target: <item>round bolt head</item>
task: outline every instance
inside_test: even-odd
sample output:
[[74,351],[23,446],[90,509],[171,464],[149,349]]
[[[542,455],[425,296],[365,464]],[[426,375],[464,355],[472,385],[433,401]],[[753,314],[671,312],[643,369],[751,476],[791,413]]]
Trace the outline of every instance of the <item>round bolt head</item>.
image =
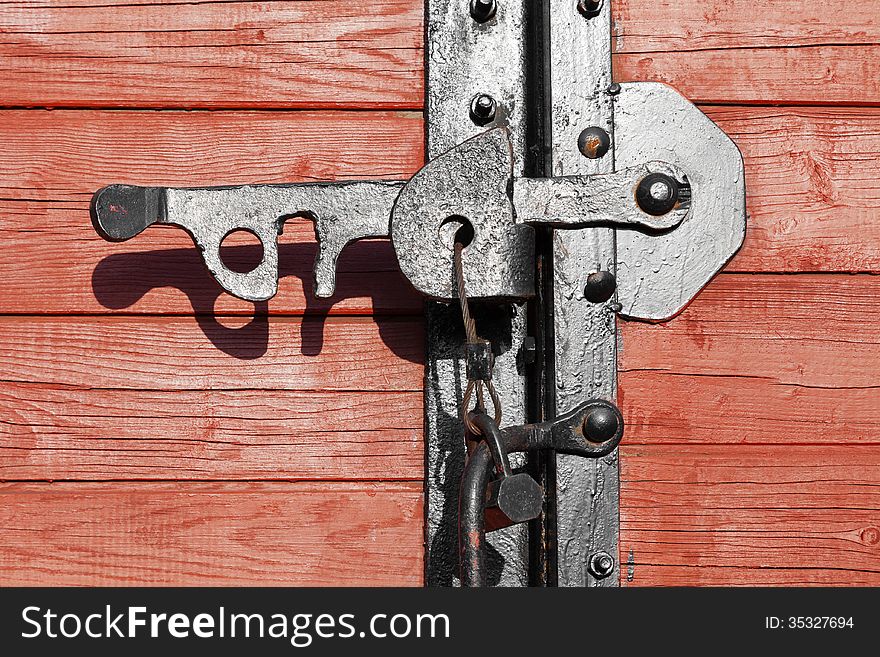
[[483,23],[488,21],[495,16],[497,9],[497,4],[496,0],[471,0],[470,7],[470,13],[473,19],[479,23]]
[[614,295],[616,288],[616,280],[614,275],[607,271],[601,271],[592,273],[588,276],[584,292],[585,298],[592,303],[601,303],[607,301]]
[[602,443],[608,441],[616,435],[620,427],[620,422],[617,414],[612,409],[607,406],[598,406],[589,413],[584,421],[584,435],[590,442],[597,443]]
[[668,213],[675,207],[679,199],[679,183],[669,175],[661,173],[651,173],[641,180],[636,190],[636,198],[639,208],[646,213],[655,216],[660,216]]
[[615,82],[610,85],[609,86],[606,91],[609,95],[615,96],[621,94],[622,88],[620,84]]
[[474,123],[481,126],[487,125],[495,119],[497,111],[497,102],[490,96],[486,94],[478,94],[472,99],[470,111],[471,118]]
[[603,129],[595,126],[583,130],[579,136],[578,141],[578,147],[581,153],[586,157],[590,159],[597,159],[602,157],[608,153],[611,144],[610,135]]
[[578,11],[586,18],[591,18],[600,14],[604,0],[579,0],[577,4]]
[[612,574],[614,570],[614,558],[608,553],[604,551],[599,551],[591,555],[588,566],[589,572],[597,579],[602,579],[606,578]]

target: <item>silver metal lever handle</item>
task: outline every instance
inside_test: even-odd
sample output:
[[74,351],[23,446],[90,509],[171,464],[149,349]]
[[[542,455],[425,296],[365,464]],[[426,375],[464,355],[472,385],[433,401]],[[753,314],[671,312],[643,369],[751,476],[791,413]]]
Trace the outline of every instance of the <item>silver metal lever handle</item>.
[[[387,236],[393,203],[404,182],[370,182],[329,183],[202,188],[193,189],[112,185],[99,190],[92,200],[92,215],[95,228],[106,240],[119,241],[130,239],[154,223],[178,225],[188,232],[201,252],[206,266],[223,288],[235,296],[252,301],[267,300],[276,294],[278,283],[278,253],[277,240],[286,219],[297,216],[314,219],[318,250],[315,271],[315,294],[320,297],[330,297],[334,292],[337,259],[343,248],[355,239]],[[263,260],[253,271],[243,273],[230,270],[220,258],[220,246],[227,235],[236,230],[245,230],[256,236],[263,245]]]
[[523,178],[514,180],[513,199],[518,222],[564,229],[573,229],[599,225],[655,231],[669,230],[679,225],[687,216],[690,206],[690,188],[685,174],[675,166],[662,162],[651,162],[609,174],[532,179]]

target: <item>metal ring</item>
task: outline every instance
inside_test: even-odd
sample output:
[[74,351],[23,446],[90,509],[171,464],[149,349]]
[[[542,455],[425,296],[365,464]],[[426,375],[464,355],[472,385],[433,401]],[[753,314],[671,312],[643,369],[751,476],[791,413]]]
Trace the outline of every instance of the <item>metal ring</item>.
[[493,403],[495,413],[494,414],[494,421],[496,425],[500,427],[502,415],[502,409],[500,399],[491,380],[491,379],[485,382],[485,383]]
[[469,433],[476,436],[480,434],[478,429],[471,421],[469,417],[469,411],[468,407],[470,403],[470,399],[475,385],[475,381],[469,380],[465,390],[461,406],[462,420]]
[[488,391],[493,404],[494,412],[494,421],[496,425],[500,426],[502,412],[500,399],[495,389],[494,385],[491,380],[485,381],[479,381],[469,380],[465,390],[462,402],[462,420],[467,430],[474,436],[479,436],[483,434],[471,421],[469,417],[469,408],[470,402],[474,389],[479,385],[477,389],[480,407],[482,410],[482,386],[485,385]]

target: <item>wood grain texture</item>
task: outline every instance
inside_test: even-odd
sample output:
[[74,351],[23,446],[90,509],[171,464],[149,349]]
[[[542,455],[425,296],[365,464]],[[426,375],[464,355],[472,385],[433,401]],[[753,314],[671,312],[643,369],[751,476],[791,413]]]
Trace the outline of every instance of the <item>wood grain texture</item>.
[[880,573],[880,388],[877,384],[880,327],[871,320],[880,285],[876,276],[811,275],[782,276],[722,274],[678,317],[663,325],[624,323],[619,400],[628,425],[621,453],[621,583],[637,585],[879,585]]
[[870,316],[880,289],[880,281],[872,276],[829,276],[825,275],[767,276],[722,274],[705,289],[682,315],[666,324],[652,325],[632,322],[624,325],[624,344],[620,366],[622,372],[637,371],[673,372],[690,375],[760,377],[807,389],[869,389],[877,384],[880,332],[875,321],[861,321]]
[[[212,280],[187,234],[177,228],[155,227],[125,244],[107,244],[94,233],[88,219],[88,200],[93,190],[113,182],[186,185],[268,182],[272,183],[351,178],[400,178],[413,174],[423,160],[422,117],[407,112],[184,112],[1,111],[0,141],[11,146],[0,151],[0,168],[8,173],[0,183],[0,249],[6,254],[0,263],[0,313],[253,313],[254,305],[232,299]],[[706,110],[735,140],[746,158],[749,222],[746,243],[727,271],[880,271],[880,109],[713,108]],[[289,221],[281,238],[279,295],[259,308],[275,314],[421,314],[421,301],[400,274],[388,241],[366,241],[347,248],[339,264],[339,292],[330,300],[315,299],[311,272],[316,252],[312,222],[305,220]],[[377,135],[375,140],[350,140],[347,134],[361,130]],[[252,248],[232,246],[232,257],[256,254]],[[278,144],[290,144],[290,157],[277,157]]]
[[141,483],[0,484],[0,585],[227,585],[421,585],[423,565],[421,484],[415,483]]
[[[871,316],[880,290],[880,279],[874,276],[813,275],[781,276],[723,274],[713,281],[679,317],[661,326],[623,322],[620,367],[620,403],[627,421],[626,441],[631,444],[701,443],[804,444],[880,444],[880,388],[876,374],[880,366],[880,324],[863,319]],[[735,461],[738,448],[731,446],[731,459]]]
[[615,77],[621,81],[654,80],[670,84],[696,103],[757,104],[877,105],[880,100],[880,15],[873,0],[849,1],[843,11],[829,11],[826,5],[798,0],[761,0],[748,5],[712,0],[677,1],[622,0],[614,3]]
[[619,81],[656,81],[671,85],[693,102],[705,104],[765,104],[875,106],[880,105],[880,59],[878,46],[818,46],[814,47],[756,49],[735,49],[637,54],[618,54],[614,60],[614,76]]
[[769,445],[627,445],[621,448],[621,527],[620,554],[623,585],[787,585],[880,585],[880,451],[874,446],[837,445],[783,446]]
[[116,390],[1,383],[0,396],[0,480],[275,480],[421,480],[423,476],[422,392],[330,392],[271,390]]
[[[0,189],[0,248],[8,255],[0,263],[0,275],[6,282],[0,294],[0,312],[87,312],[254,313],[254,304],[237,301],[224,293],[207,271],[188,234],[174,227],[155,227],[125,244],[108,244],[93,231],[87,206],[94,190],[113,182],[185,186],[295,182],[355,178],[405,178],[418,168],[422,160],[422,117],[409,113],[361,112],[110,112],[33,110],[0,112],[0,167],[5,173]],[[312,270],[317,252],[312,221],[301,219],[288,221],[280,241],[281,294],[270,303],[272,311],[317,314],[421,313],[421,303],[399,272],[394,254],[387,241],[365,241],[347,248],[339,262],[338,294],[326,301],[314,298]],[[259,247],[231,247],[231,259],[259,255]],[[373,139],[352,139],[352,135],[369,133]]]
[[327,322],[264,316],[239,328],[224,327],[216,318],[170,317],[0,317],[0,447],[0,480],[243,479],[421,479],[423,472],[422,418],[422,328],[420,319],[332,319]]
[[76,389],[111,390],[218,390],[308,391],[421,391],[423,350],[421,320],[413,318],[348,318],[324,322],[314,319],[259,317],[237,329],[222,325],[217,318],[167,317],[32,317],[0,316],[0,364],[4,381]]
[[414,112],[292,111],[117,111],[83,110],[3,110],[0,114],[0,133],[4,146],[2,152],[4,176],[0,182],[0,196],[7,199],[64,202],[88,201],[95,190],[110,183],[177,186],[224,185],[359,179],[401,179],[410,177],[424,162],[422,114]]
[[[4,106],[103,107],[301,107],[420,108],[423,102],[423,0],[381,0],[361,7],[338,1],[188,3],[79,1],[59,4],[39,0],[0,6],[0,61],[7,83]],[[659,80],[674,85],[696,102],[863,105],[880,103],[880,60],[877,56],[878,17],[871,0],[847,3],[846,13],[793,1],[757,0],[745,12],[737,5],[710,0],[686,3],[625,0],[615,3],[615,71],[619,80]]]
[[365,5],[339,1],[235,2],[176,2],[84,1],[59,3],[46,0],[0,4],[0,67],[4,72],[4,106],[174,107],[354,107],[419,108],[422,102],[422,3],[418,0],[378,0]]
[[880,43],[880,18],[875,0],[852,0],[846,3],[845,11],[829,11],[828,5],[800,0],[757,0],[747,6],[722,0],[611,0],[614,16],[615,45],[618,52],[639,53],[672,51],[684,53],[695,50],[738,48],[765,48],[835,45],[875,45]]
[[748,224],[745,244],[726,270],[731,271],[799,271],[878,272],[880,266],[880,110],[839,108],[731,108],[712,107],[705,110],[731,137],[742,151],[746,165]]

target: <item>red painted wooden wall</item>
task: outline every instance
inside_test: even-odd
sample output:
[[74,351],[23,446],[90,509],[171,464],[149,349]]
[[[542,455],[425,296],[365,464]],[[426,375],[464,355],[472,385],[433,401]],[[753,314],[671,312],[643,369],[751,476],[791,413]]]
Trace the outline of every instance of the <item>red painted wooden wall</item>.
[[[87,218],[90,193],[107,182],[190,185],[408,176],[423,160],[422,0],[177,3],[142,0],[25,0],[0,4],[0,544],[0,584],[420,584],[422,580],[422,306],[398,273],[387,242],[357,244],[342,256],[339,294],[327,303],[312,296],[313,229],[308,222],[289,224],[282,239],[280,294],[267,304],[247,304],[220,293],[183,231],[156,227],[126,244],[108,245],[95,235]],[[742,252],[679,318],[663,325],[624,324],[620,397],[630,427],[622,449],[621,550],[623,585],[880,584],[880,325],[875,310],[880,289],[880,101],[880,11],[873,0],[854,0],[834,9],[805,0],[755,0],[747,7],[722,0],[614,0],[617,80],[665,80],[695,101],[735,139],[746,157],[750,224]],[[234,246],[229,257],[253,258],[250,246]]]

